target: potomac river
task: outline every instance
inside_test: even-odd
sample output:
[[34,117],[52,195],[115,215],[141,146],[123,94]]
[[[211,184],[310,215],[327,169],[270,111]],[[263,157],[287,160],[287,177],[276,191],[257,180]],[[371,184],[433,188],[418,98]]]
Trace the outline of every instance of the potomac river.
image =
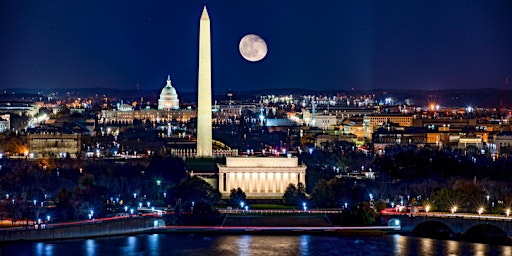
[[124,236],[69,240],[34,242],[22,242],[0,245],[0,256],[18,255],[57,256],[63,255],[112,256],[119,255],[130,256],[187,255],[214,255],[218,256],[241,255],[361,255],[369,256],[374,255],[512,255],[512,247],[508,246],[426,238],[412,237],[397,234],[391,235],[369,236],[340,236],[299,234],[295,235],[215,234],[202,233],[196,234],[165,233],[161,234],[145,234]]

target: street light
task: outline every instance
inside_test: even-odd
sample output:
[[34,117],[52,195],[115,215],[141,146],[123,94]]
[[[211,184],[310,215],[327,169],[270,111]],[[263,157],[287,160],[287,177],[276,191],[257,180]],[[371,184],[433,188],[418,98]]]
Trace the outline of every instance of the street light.
[[456,212],[457,208],[456,206],[453,206],[451,210],[452,214]]
[[478,210],[478,214],[481,215],[483,212],[483,207],[480,207]]
[[425,208],[426,213],[428,213],[430,209],[430,205],[427,205]]
[[306,211],[307,209],[306,203],[304,201],[303,203],[303,210]]
[[510,213],[510,209],[508,208],[506,211],[506,216],[509,217]]

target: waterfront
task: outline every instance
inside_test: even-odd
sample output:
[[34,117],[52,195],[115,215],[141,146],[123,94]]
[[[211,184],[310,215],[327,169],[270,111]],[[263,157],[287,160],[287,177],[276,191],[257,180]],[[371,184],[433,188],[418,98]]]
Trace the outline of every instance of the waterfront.
[[67,255],[92,255],[99,256],[106,255],[110,256],[119,255],[148,255],[152,256],[163,255],[317,255],[512,255],[512,246],[506,246],[426,238],[422,238],[399,235],[369,236],[328,236],[306,235],[279,235],[275,236],[263,235],[227,235],[189,234],[141,234],[143,235],[73,240],[37,242],[23,242],[1,246],[0,255],[4,256],[17,255],[34,255],[38,256]]

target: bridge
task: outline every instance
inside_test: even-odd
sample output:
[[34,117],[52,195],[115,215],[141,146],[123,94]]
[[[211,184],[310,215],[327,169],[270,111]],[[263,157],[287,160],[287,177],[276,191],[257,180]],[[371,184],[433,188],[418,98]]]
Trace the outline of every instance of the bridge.
[[427,213],[423,212],[417,213],[404,213],[382,212],[382,220],[386,222],[389,226],[399,226],[401,231],[414,233],[420,235],[440,237],[463,237],[471,239],[475,239],[480,238],[485,239],[498,240],[505,239],[506,242],[512,238],[512,217],[496,215],[475,214],[463,213]]

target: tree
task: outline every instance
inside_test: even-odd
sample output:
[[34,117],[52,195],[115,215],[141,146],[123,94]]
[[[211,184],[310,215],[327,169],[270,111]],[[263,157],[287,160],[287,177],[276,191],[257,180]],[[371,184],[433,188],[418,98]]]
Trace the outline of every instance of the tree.
[[287,205],[293,205],[297,204],[297,189],[295,185],[291,183],[290,183],[286,189],[282,199],[284,204]]
[[369,203],[365,201],[360,203],[356,206],[354,210],[355,220],[359,225],[370,225],[374,223],[375,221],[375,214],[376,216],[374,209],[371,208]]
[[300,205],[306,200],[306,196],[305,187],[303,183],[299,182],[297,186],[297,188],[294,184],[290,183],[286,189],[282,199],[284,204],[289,205]]
[[245,202],[246,200],[246,195],[244,191],[240,188],[236,188],[238,189],[232,189],[230,192],[230,204],[234,206],[236,206],[240,204],[240,202]]
[[320,179],[317,183],[315,187],[312,192],[311,197],[312,200],[314,205],[318,207],[330,207],[334,205],[334,194],[332,188],[330,187],[325,179]]
[[438,190],[437,190],[433,193],[431,197],[433,204],[431,207],[438,211],[444,211],[448,212],[451,211],[452,207],[456,206],[460,208],[460,200],[462,197],[462,193],[457,191],[450,190],[450,189],[443,188]]
[[217,190],[212,187],[212,186],[202,179],[196,176],[188,176],[181,180],[177,185],[170,189],[169,194],[177,200],[181,199],[183,203],[188,202],[203,202],[209,204],[210,206],[216,204],[220,201],[221,197],[221,193]]

